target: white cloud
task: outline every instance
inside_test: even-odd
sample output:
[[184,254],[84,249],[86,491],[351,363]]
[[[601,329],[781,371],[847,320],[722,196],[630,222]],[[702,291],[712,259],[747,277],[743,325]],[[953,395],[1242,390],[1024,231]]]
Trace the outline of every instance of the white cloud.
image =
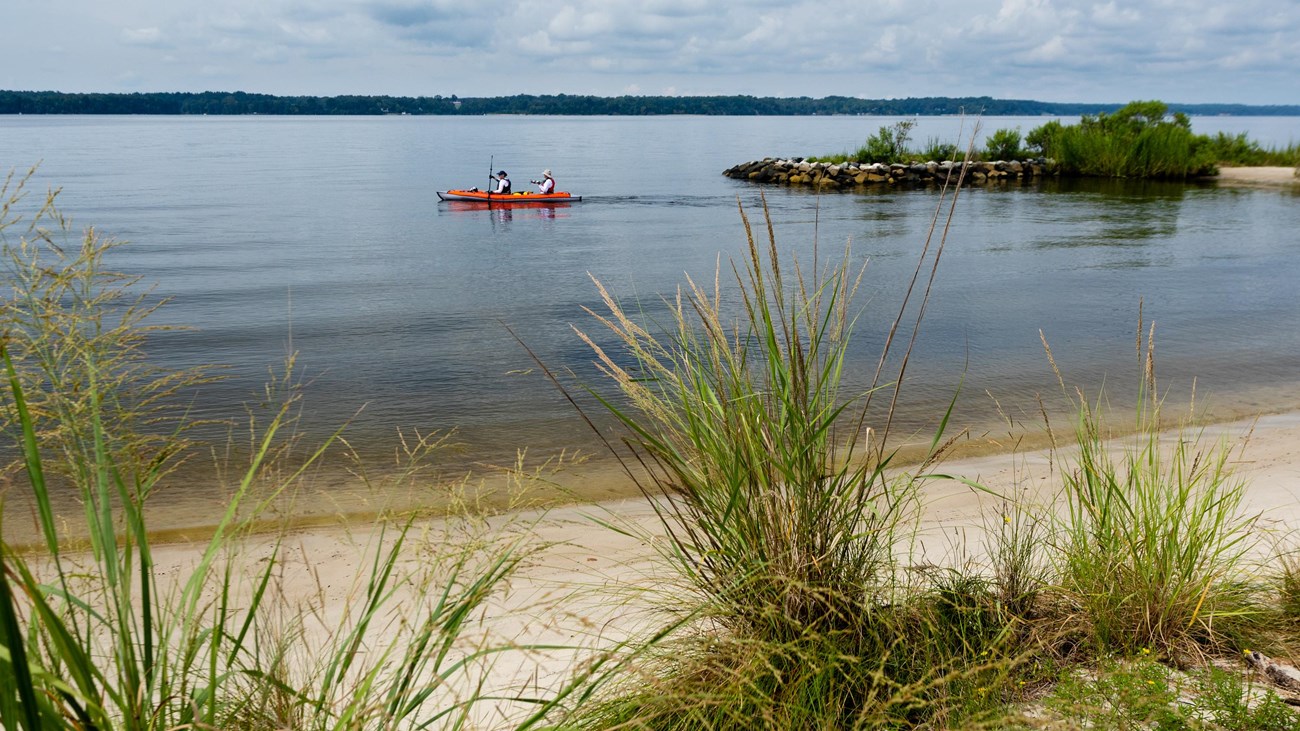
[[[1300,66],[1300,3],[1284,0],[1022,0],[613,0],[499,0],[479,4],[453,0],[202,0],[121,0],[111,6],[89,0],[63,0],[59,3],[21,3],[8,9],[0,33],[0,80],[10,87],[82,90],[205,89],[217,80],[234,88],[277,93],[601,93],[674,88],[683,93],[746,93],[766,95],[862,94],[872,96],[981,95],[1007,90],[1017,97],[1114,101],[1156,95],[1175,101],[1246,101],[1300,103],[1300,82],[1291,70]],[[60,44],[71,50],[35,65],[25,60],[48,54],[49,28],[59,28]]]
[[1050,63],[1060,61],[1066,58],[1068,54],[1065,41],[1060,35],[1052,37],[1045,42],[1025,54],[1027,60],[1038,63]]
[[163,37],[159,28],[155,27],[148,27],[144,28],[126,28],[122,30],[121,37],[124,42],[131,45],[150,46],[158,46],[163,45]]

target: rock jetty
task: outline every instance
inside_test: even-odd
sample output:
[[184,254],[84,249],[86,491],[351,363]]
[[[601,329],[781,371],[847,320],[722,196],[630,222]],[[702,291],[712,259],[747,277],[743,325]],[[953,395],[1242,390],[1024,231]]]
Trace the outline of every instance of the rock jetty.
[[[875,185],[922,185],[941,184],[948,180],[954,184],[960,179],[971,185],[1024,182],[1056,174],[1053,162],[1044,158],[986,162],[938,161],[890,164],[849,162],[839,163],[812,162],[802,158],[767,158],[737,165],[723,172],[726,177],[752,181],[757,183],[818,186],[831,189]],[[966,169],[965,177],[961,178],[963,165]]]

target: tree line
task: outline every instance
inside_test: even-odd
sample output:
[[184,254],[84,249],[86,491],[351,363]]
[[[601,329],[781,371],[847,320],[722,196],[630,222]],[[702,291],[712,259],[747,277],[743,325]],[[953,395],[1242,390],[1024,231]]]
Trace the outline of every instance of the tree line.
[[[1115,112],[1124,104],[1067,103],[969,97],[929,97],[894,99],[865,99],[841,96],[813,97],[697,96],[664,96],[520,95],[492,97],[425,96],[413,97],[352,95],[334,96],[281,96],[240,92],[67,93],[52,91],[0,91],[0,114],[289,115],[471,115],[498,114],[550,115],[762,115],[766,116],[845,115],[921,116],[968,113],[996,116],[1074,116]],[[1198,115],[1300,116],[1300,105],[1169,104],[1170,111]]]

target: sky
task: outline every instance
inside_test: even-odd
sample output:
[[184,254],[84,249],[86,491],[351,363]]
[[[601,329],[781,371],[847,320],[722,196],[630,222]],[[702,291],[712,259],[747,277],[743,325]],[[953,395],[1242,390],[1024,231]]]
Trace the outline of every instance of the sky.
[[1177,103],[1300,104],[1300,0],[433,0],[0,0],[0,89],[77,92],[236,91],[290,95],[500,96],[512,94],[842,96],[878,98],[969,96],[1068,102],[1119,102],[1152,98]]

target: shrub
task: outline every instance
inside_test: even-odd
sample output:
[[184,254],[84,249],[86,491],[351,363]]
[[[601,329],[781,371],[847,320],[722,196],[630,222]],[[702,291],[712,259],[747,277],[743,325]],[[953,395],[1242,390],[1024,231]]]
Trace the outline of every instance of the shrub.
[[1005,128],[994,131],[985,141],[984,158],[990,160],[1018,160],[1024,156],[1021,147],[1021,135],[1018,129],[1010,129]]
[[1180,113],[1167,115],[1167,105],[1157,101],[1131,103],[1111,114],[1084,115],[1078,125],[1064,126],[1052,121],[1030,133],[1027,142],[1055,160],[1063,174],[1108,177],[1183,178],[1214,173],[1214,157],[1201,138],[1191,133],[1189,117]]
[[852,154],[852,158],[860,162],[892,164],[905,161],[908,157],[908,144],[911,138],[911,132],[916,124],[916,120],[902,120],[891,126],[881,126],[875,135],[868,138],[864,145]]
[[932,161],[951,161],[960,159],[961,151],[957,144],[949,142],[942,142],[938,137],[930,137],[919,155],[923,160]]
[[1056,141],[1064,127],[1058,120],[1052,120],[1030,131],[1025,137],[1025,144],[1032,150],[1036,150],[1043,156],[1051,158],[1055,157],[1056,151]]

